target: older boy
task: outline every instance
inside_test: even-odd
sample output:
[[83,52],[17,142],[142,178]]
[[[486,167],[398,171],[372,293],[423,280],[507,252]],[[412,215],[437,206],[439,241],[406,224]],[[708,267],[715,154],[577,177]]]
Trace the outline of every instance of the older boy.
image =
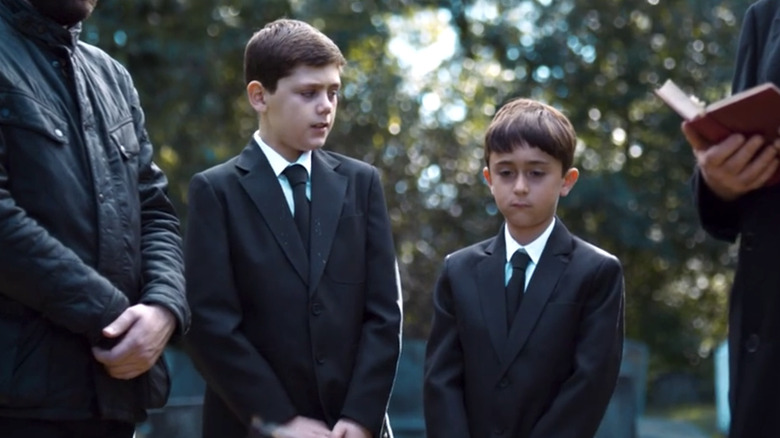
[[428,438],[481,437],[498,436],[515,438],[582,437],[593,438],[615,386],[621,358],[623,335],[623,276],[618,259],[570,234],[555,214],[559,197],[568,195],[578,178],[578,170],[572,166],[576,137],[570,122],[556,109],[528,99],[516,99],[502,107],[487,130],[484,147],[487,167],[482,171],[505,222],[498,236],[447,255],[434,294],[435,315],[426,353],[424,399],[426,425]]
[[344,57],[335,44],[318,30],[298,20],[280,19],[267,25],[250,39],[245,50],[245,75],[248,101],[259,117],[259,129],[239,156],[194,176],[190,186],[189,220],[185,245],[187,290],[193,313],[192,328],[185,345],[207,383],[203,418],[204,437],[245,437],[252,417],[281,425],[292,436],[379,437],[388,431],[385,414],[395,374],[400,347],[401,307],[390,224],[377,170],[370,165],[321,149],[334,123]]

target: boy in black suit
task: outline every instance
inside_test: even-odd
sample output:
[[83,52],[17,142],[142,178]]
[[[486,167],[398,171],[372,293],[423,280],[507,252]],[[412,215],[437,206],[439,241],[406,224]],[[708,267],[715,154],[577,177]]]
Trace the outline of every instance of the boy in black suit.
[[617,381],[622,352],[624,290],[621,264],[614,256],[570,234],[556,215],[558,198],[567,195],[578,179],[578,170],[571,166],[577,137],[569,121],[556,109],[530,99],[515,99],[499,109],[485,136],[485,178],[506,224],[495,237],[460,250],[447,256],[434,293],[435,314],[426,353],[424,385],[424,409],[428,437],[593,438]]
[[340,86],[340,72],[346,61],[335,43],[311,26],[296,20],[280,19],[265,26],[250,39],[245,50],[245,75],[248,100],[258,115],[259,129],[238,157],[193,176],[189,193],[189,217],[185,246],[187,292],[193,313],[191,329],[184,344],[207,383],[203,421],[204,437],[246,437],[252,416],[280,426],[295,437],[320,436],[358,438],[387,436],[386,409],[395,375],[400,348],[401,311],[399,286],[390,224],[377,170],[368,164],[321,149],[334,123]]

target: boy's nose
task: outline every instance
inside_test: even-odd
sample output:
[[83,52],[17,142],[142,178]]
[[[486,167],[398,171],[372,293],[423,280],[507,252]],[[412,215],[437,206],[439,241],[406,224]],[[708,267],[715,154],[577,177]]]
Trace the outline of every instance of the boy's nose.
[[528,185],[526,179],[521,175],[517,177],[517,178],[514,185],[514,190],[515,192],[519,192],[523,193],[528,191]]
[[321,98],[318,107],[319,111],[323,113],[328,113],[332,111],[333,107],[333,101],[332,103],[326,94],[325,96]]

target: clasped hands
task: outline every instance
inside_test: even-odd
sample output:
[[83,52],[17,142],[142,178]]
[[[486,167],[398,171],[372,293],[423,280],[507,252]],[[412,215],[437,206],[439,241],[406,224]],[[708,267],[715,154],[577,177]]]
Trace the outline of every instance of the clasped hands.
[[371,434],[366,428],[355,422],[345,418],[338,421],[332,430],[329,430],[326,424],[321,421],[301,416],[297,416],[277,429],[272,436],[275,438],[320,438],[324,437],[331,438],[371,438]]
[[756,135],[746,138],[740,134],[733,134],[720,143],[711,146],[689,126],[688,122],[683,122],[682,130],[686,138],[691,145],[699,168],[705,183],[717,196],[726,201],[733,201],[748,192],[763,186],[772,176],[780,165],[780,139],[766,145],[762,136]]
[[110,376],[119,379],[131,379],[140,375],[149,370],[154,364],[162,353],[168,341],[176,327],[176,321],[172,313],[163,307],[158,305],[137,304],[128,308],[112,322],[101,331],[106,338],[122,338],[119,342],[109,350],[93,347],[93,356],[104,365],[106,370]]

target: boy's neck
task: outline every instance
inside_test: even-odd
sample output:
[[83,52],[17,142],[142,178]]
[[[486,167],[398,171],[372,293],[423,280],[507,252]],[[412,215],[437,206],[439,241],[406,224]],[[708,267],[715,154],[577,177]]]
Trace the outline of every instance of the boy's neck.
[[542,227],[524,228],[511,227],[510,224],[506,223],[506,230],[512,239],[522,246],[526,246],[534,242],[550,228],[555,219],[554,217],[551,217]]

